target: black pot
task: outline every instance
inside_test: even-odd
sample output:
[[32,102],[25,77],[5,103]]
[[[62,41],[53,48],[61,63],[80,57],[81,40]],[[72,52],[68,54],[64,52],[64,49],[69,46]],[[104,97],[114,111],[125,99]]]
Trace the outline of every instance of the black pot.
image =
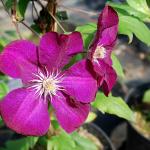
[[[126,149],[129,150],[150,150],[150,140],[142,135],[141,133],[134,128],[130,122],[128,123],[127,134],[127,145]],[[144,83],[131,90],[131,91],[127,97],[127,99],[126,99],[128,104],[132,107],[132,106],[136,106],[137,104],[142,103],[142,99],[144,94],[146,90],[150,89],[150,82],[146,82],[148,83]]]
[[95,119],[94,123],[100,127],[109,137],[116,126],[117,126],[125,120],[114,115],[111,115],[106,113],[104,114],[100,112],[97,112],[98,117]]
[[103,144],[104,148],[104,150],[115,150],[115,149],[109,138],[107,136],[102,129],[97,126],[97,125],[91,123],[89,124],[84,124],[83,127],[84,128],[90,133],[99,139],[102,144]]

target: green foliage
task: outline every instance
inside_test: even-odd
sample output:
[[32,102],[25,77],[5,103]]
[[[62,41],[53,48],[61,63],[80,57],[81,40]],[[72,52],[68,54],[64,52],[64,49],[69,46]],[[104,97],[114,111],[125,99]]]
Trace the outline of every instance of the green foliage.
[[[18,19],[19,21],[23,19],[24,19],[25,14],[28,4],[30,1],[31,0],[19,0],[16,5],[17,10],[16,8],[17,21]],[[5,5],[8,10],[11,10],[9,9],[13,8],[14,2],[14,0],[5,0]]]
[[4,0],[6,8],[9,10],[11,7],[12,9],[13,4],[13,0]]
[[145,44],[150,45],[150,31],[148,27],[141,21],[136,18],[129,16],[119,15],[119,33],[121,34],[128,35],[130,43],[132,40],[133,34],[140,40],[145,43]]
[[81,136],[80,136],[78,132],[75,132],[71,134],[68,134],[63,131],[58,135],[54,136],[53,136],[49,139],[47,147],[47,150],[98,150],[95,144],[88,139]]
[[1,117],[0,118],[0,126],[1,128],[4,124],[4,123]]
[[19,0],[18,4],[17,11],[19,15],[20,17],[21,15],[22,20],[24,18],[25,14],[28,4],[30,1],[31,0]]
[[68,150],[72,149],[71,150],[75,147],[75,143],[72,139],[70,135],[64,132],[60,133],[59,135],[53,136],[52,136],[48,142],[47,146],[47,150]]
[[17,36],[16,31],[12,30],[6,30],[5,32],[1,34],[0,39],[0,51],[2,51],[3,47],[7,45],[9,43],[14,40],[16,40]]
[[148,27],[146,26],[144,22],[150,22],[150,11],[146,2],[146,0],[127,0],[128,3],[122,4],[118,4],[110,2],[108,4],[112,6],[118,12],[119,18],[119,34],[123,34],[128,36],[129,38],[129,43],[132,42],[133,36],[134,35],[140,40],[149,46],[150,44],[150,31]]
[[97,114],[93,112],[90,112],[85,122],[88,123],[92,122],[92,120],[93,122],[95,118],[96,120]]
[[29,149],[34,147],[38,139],[38,137],[27,137],[23,138],[16,140],[7,141],[5,145],[7,146],[4,148],[0,148],[0,150],[29,150]]
[[75,132],[71,135],[72,137],[75,142],[76,146],[73,150],[98,150],[97,146],[91,141],[88,139],[80,135],[78,134],[80,133]]
[[134,8],[134,9],[147,15],[150,16],[150,10],[147,4],[147,1],[145,0],[127,0],[127,2],[129,5],[129,6]]
[[92,106],[96,108],[102,112],[105,113],[107,113],[115,115],[128,120],[133,121],[133,113],[128,106],[124,101],[123,99],[119,97],[115,97],[111,95],[110,94],[107,98],[103,93],[98,92],[95,100],[92,104]]
[[61,21],[66,20],[68,19],[68,17],[67,12],[65,11],[57,11],[56,16],[60,19],[58,20],[63,20]]
[[118,59],[115,54],[112,54],[111,56],[113,63],[113,67],[117,73],[117,75],[123,78],[124,78],[124,74],[123,69],[121,65],[119,60]]
[[147,15],[139,11],[134,9],[134,8],[129,6],[128,4],[124,3],[122,4],[118,3],[108,2],[108,4],[114,8],[117,12],[122,14],[126,16],[133,16],[137,18],[142,21],[150,22],[150,16]]
[[0,99],[1,99],[8,93],[9,89],[6,83],[0,81]]
[[144,93],[143,102],[148,103],[150,103],[150,90],[148,90]]
[[80,32],[82,35],[83,40],[84,44],[84,48],[87,49],[88,49],[88,48],[90,44],[93,40],[95,32],[96,32],[97,28],[95,23],[90,23],[86,24],[82,26],[78,26],[76,29],[76,31]]

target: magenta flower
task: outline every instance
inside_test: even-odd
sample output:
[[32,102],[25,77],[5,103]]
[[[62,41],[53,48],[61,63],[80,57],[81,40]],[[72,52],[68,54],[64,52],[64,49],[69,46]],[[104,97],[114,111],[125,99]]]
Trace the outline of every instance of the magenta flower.
[[31,42],[26,40],[21,40],[15,41],[6,46],[4,50],[0,56],[0,70],[6,74],[14,78],[21,78],[24,85],[23,87],[12,91],[0,102],[0,112],[2,117],[4,121],[8,127],[14,130],[18,133],[25,135],[30,135],[39,136],[45,134],[48,130],[50,124],[50,120],[48,112],[48,99],[55,110],[56,116],[58,121],[62,127],[69,133],[73,131],[81,125],[85,120],[89,112],[90,108],[90,102],[94,100],[97,89],[97,85],[96,81],[93,77],[90,72],[91,66],[85,59],[73,65],[72,67],[65,71],[61,70],[69,61],[72,56],[77,53],[82,51],[83,45],[80,33],[76,32],[68,35],[59,35],[55,32],[51,32],[46,34],[41,38],[40,43],[38,47]]
[[112,67],[112,63],[111,56],[112,49],[115,44],[117,36],[118,28],[118,16],[116,12],[109,6],[105,6],[104,10],[103,10],[98,19],[97,30],[97,32],[95,38],[90,47],[89,54],[89,58],[91,61],[93,65],[94,71],[97,73],[98,77],[98,85],[101,86],[106,96],[107,95],[108,95],[114,85],[116,81],[117,76],[115,71]]

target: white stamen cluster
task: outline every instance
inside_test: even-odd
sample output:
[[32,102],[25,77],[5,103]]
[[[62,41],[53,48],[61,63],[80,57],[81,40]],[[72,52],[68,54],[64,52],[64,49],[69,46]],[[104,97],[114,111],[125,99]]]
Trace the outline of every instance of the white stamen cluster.
[[30,87],[34,89],[36,94],[41,97],[41,96],[45,96],[44,97],[45,100],[48,95],[49,95],[51,99],[53,95],[56,95],[56,92],[59,90],[63,90],[63,87],[59,84],[61,83],[63,79],[63,75],[60,75],[60,73],[58,71],[50,73],[46,70],[46,75],[40,71],[36,74],[34,74],[36,78],[37,79],[34,79],[31,81],[33,85]]
[[106,49],[102,46],[97,46],[97,47],[93,55],[94,62],[95,61],[97,61],[97,59],[103,59],[105,57],[106,53]]

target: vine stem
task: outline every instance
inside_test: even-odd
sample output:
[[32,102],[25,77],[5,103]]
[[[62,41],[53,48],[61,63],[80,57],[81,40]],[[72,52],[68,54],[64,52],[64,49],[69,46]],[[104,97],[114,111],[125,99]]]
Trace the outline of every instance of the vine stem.
[[42,37],[30,27],[23,21],[19,22],[22,24],[34,34],[40,38]]
[[20,39],[22,39],[22,38],[19,28],[18,23],[16,17],[16,6],[17,2],[18,1],[14,0],[13,3],[12,16],[11,14],[12,21],[16,29],[16,31]]
[[[16,22],[17,22],[16,17],[14,15],[10,15],[10,14],[5,5],[3,0],[1,0],[1,2],[5,10],[10,18],[11,18],[13,23]],[[22,22],[18,22],[22,24],[27,28],[33,33],[37,36],[40,37],[40,35],[34,31],[31,27],[28,26],[25,22],[21,21]],[[14,24],[16,29],[16,32],[19,33],[18,30],[19,30],[18,25],[19,24]],[[19,34],[18,33],[18,35],[19,35]]]
[[49,13],[51,16],[55,21],[65,34],[66,31],[67,32],[60,23],[56,18],[50,11]]
[[83,10],[76,8],[71,7],[67,7],[61,4],[58,4],[59,7],[62,7],[71,11],[75,11],[75,12],[87,14],[91,16],[98,15],[98,13],[94,12],[88,12],[90,11]]

